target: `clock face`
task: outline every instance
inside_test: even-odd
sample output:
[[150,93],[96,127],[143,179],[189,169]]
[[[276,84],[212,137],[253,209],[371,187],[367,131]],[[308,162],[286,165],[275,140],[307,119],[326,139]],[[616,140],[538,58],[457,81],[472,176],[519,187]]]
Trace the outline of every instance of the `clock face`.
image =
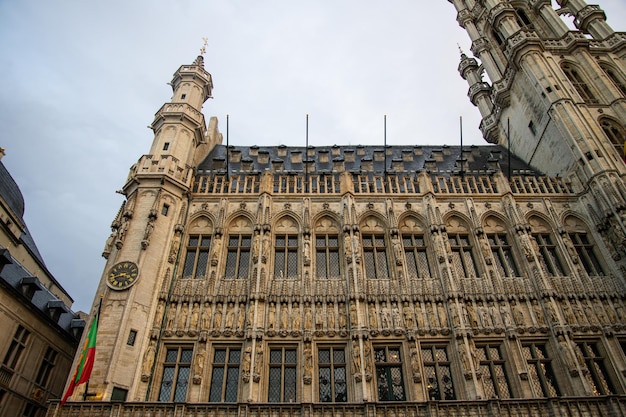
[[127,288],[134,284],[138,278],[139,269],[135,263],[129,261],[125,261],[116,264],[111,269],[107,277],[107,283],[113,290],[122,290]]

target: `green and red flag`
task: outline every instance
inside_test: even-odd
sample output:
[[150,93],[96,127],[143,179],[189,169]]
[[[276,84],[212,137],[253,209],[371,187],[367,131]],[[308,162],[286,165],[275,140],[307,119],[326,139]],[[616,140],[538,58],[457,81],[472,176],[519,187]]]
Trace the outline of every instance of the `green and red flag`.
[[67,400],[73,393],[75,388],[82,383],[88,382],[92,371],[95,360],[96,346],[96,340],[99,316],[99,310],[91,324],[84,347],[81,353],[75,372],[65,393],[61,401],[61,405],[64,405]]

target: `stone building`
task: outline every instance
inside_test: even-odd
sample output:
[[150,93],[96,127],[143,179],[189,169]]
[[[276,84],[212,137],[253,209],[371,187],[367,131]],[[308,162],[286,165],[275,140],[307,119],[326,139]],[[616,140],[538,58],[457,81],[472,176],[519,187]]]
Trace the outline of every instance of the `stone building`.
[[[83,319],[71,311],[72,299],[47,268],[24,221],[24,200],[20,190],[2,162],[0,162],[0,334],[4,334],[0,341],[0,416],[5,417],[23,416],[36,417],[45,415],[48,400],[59,398],[68,375],[85,323]],[[4,149],[0,148],[0,159],[4,154]]]
[[[402,146],[256,147],[225,146],[214,117],[206,124],[200,109],[214,87],[201,57],[174,73],[172,101],[159,108],[152,126],[155,135],[151,149],[134,164],[122,190],[127,199],[116,216],[103,254],[108,260],[97,294],[104,293],[96,362],[87,403],[80,389],[64,408],[51,407],[56,416],[124,415],[313,416],[476,416],[593,416],[626,414],[626,194],[623,152],[626,118],[626,33],[615,32],[606,24],[603,10],[579,0],[561,0],[558,12],[549,1],[451,0],[458,13],[458,20],[471,37],[474,59],[462,54],[459,71],[469,85],[469,97],[482,114],[481,131],[492,145],[465,147]],[[574,15],[578,30],[569,30],[558,14]]]

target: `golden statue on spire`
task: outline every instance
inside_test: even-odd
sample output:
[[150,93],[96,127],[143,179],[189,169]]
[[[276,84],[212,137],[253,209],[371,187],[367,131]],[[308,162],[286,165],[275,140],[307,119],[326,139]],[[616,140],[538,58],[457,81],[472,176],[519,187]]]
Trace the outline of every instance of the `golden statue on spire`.
[[202,38],[203,42],[203,46],[200,49],[200,55],[204,56],[204,55],[206,52],[206,48],[208,41],[209,40],[205,37]]

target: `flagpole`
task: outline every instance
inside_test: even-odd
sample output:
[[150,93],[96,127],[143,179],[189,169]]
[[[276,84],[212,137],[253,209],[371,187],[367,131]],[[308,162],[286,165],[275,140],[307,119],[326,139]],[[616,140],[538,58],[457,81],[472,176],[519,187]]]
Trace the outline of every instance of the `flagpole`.
[[386,179],[387,171],[387,149],[386,151],[387,145],[387,116],[385,113],[384,118],[384,175]]
[[460,155],[460,168],[461,178],[463,181],[464,177],[464,169],[463,161],[464,163],[463,152],[463,129],[462,116],[460,116],[460,148],[461,146]]
[[308,163],[308,159],[309,127],[309,116],[307,112],[306,117],[306,124],[305,145],[305,177],[304,192],[307,193],[309,189]]
[[227,114],[226,117],[226,174],[227,182],[229,182],[229,114]]
[[[100,297],[98,308],[96,315],[96,318],[99,322],[100,317],[101,307],[103,298],[103,294],[101,294]],[[86,401],[87,395],[88,397],[89,380],[87,380],[85,384],[85,389],[83,395],[83,401]]]
[[508,149],[508,180],[510,183],[511,179],[511,151],[510,130],[510,118],[507,118],[507,139],[508,145],[507,143]]

